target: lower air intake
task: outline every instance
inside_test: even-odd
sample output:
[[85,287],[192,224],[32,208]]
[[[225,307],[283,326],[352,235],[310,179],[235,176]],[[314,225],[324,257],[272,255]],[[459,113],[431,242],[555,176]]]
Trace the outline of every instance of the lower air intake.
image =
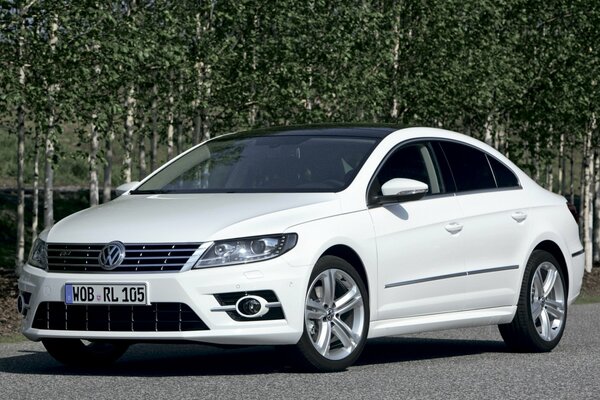
[[40,329],[74,331],[153,332],[170,332],[185,331],[208,330],[206,325],[188,305],[181,303],[155,303],[151,305],[140,306],[118,305],[67,305],[62,302],[42,302],[38,307],[34,319],[33,328]]

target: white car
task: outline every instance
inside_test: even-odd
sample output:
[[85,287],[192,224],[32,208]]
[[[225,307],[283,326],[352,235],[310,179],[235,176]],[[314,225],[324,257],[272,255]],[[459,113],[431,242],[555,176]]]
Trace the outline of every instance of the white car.
[[549,351],[557,345],[564,331],[568,307],[579,294],[585,262],[576,222],[564,198],[544,190],[498,151],[472,138],[440,129],[345,126],[331,127],[311,126],[258,130],[222,136],[195,147],[176,158],[113,201],[70,215],[39,236],[19,281],[18,310],[24,315],[23,334],[31,340],[40,340],[52,356],[65,364],[98,365],[113,362],[135,342],[186,341],[234,345],[294,345],[301,360],[320,371],[344,370],[358,358],[368,338],[453,328],[495,324],[509,347],[521,351]]

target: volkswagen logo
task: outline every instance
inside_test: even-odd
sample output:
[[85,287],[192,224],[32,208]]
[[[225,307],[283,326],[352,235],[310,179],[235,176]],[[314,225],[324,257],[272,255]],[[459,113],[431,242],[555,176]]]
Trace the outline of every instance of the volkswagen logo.
[[118,241],[113,241],[104,246],[100,252],[98,259],[100,266],[105,270],[113,270],[121,264],[125,257],[125,246],[122,242]]

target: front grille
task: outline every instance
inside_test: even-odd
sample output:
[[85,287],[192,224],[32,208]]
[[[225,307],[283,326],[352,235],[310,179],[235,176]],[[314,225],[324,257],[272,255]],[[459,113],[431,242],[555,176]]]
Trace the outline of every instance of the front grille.
[[151,305],[134,306],[124,305],[67,305],[61,302],[43,302],[38,306],[33,323],[33,328],[42,329],[76,331],[90,331],[149,332],[153,331],[160,332],[209,330],[206,325],[188,305],[181,303],[155,303]]
[[125,257],[120,266],[113,270],[107,271],[101,268],[98,258],[101,250],[106,244],[56,244],[48,243],[48,271],[53,272],[128,272],[179,271],[198,248],[200,243],[143,244],[125,244]]

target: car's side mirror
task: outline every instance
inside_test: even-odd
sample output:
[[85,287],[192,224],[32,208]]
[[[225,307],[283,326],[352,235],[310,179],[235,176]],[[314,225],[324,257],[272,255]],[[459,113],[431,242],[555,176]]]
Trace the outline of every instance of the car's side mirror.
[[423,197],[428,191],[428,185],[422,182],[416,180],[404,178],[394,178],[384,183],[381,188],[382,194],[381,196],[377,196],[374,200],[374,204],[384,204],[404,202],[417,200]]
[[139,183],[138,181],[133,181],[131,182],[125,183],[119,186],[115,189],[116,196],[118,197],[136,187]]

